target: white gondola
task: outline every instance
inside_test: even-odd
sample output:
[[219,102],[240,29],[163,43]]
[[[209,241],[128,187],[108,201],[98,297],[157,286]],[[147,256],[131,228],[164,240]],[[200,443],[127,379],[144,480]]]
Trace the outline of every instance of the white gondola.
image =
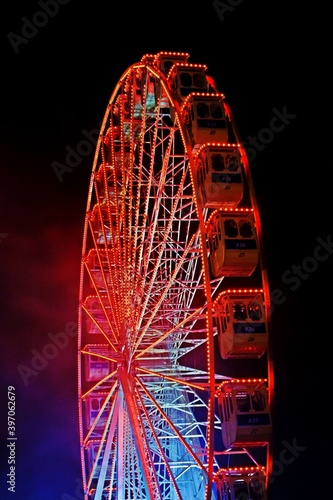
[[[153,65],[162,71],[166,78],[169,73],[170,73],[170,69],[176,64],[185,64],[188,59],[189,54],[185,53],[171,52],[160,52],[155,56]],[[157,79],[155,83],[156,101],[159,107],[159,113],[162,115],[167,115],[169,118],[171,113],[170,104],[170,100],[168,94],[162,84],[161,80]],[[172,121],[164,116],[165,123],[171,125]],[[172,90],[168,81],[168,90],[172,92]]]
[[121,155],[118,153],[115,157],[115,165],[108,163],[104,163],[95,174],[98,200],[101,205],[105,205],[109,204],[113,213],[120,207],[122,189],[121,184],[122,180],[121,175]]
[[99,450],[101,441],[97,439],[92,439],[87,442],[87,444],[85,450],[85,452],[87,455],[88,462],[92,464],[93,474],[93,479],[97,479],[99,477],[100,471],[102,465],[103,453],[98,456],[98,452]]
[[[131,106],[137,104],[134,96],[132,96],[133,102],[129,98],[128,94],[119,94],[119,95],[116,101],[114,110],[116,115],[121,117],[122,122],[119,124],[121,128],[124,138],[125,143],[131,142],[132,136],[135,141],[139,139],[141,131],[142,105],[141,108],[141,114],[135,113],[131,114]],[[154,108],[155,104],[154,102],[153,106]],[[137,105],[136,112],[138,109]]]
[[[143,111],[142,102],[142,91],[141,93],[142,85],[142,69],[138,69],[134,75],[133,74],[132,88],[133,110],[133,118],[136,120],[141,120],[142,118]],[[128,91],[128,89],[125,90]],[[129,84],[131,83],[130,81]]]
[[169,86],[172,93],[180,102],[183,102],[190,93],[199,92],[208,92],[209,86],[206,75],[207,66],[199,64],[181,63],[176,62],[172,67],[167,76]]
[[[114,166],[117,170],[121,169],[121,165],[122,155],[129,152],[129,147],[128,143],[124,142],[123,147],[121,147],[121,128],[119,123],[120,121],[118,114],[115,113],[114,109],[115,109],[114,105],[110,107],[111,111],[110,114],[112,117],[112,124],[101,137],[101,151],[102,161],[104,165]],[[94,172],[97,177],[98,176],[101,165],[100,168]]]
[[98,292],[105,292],[108,287],[112,282],[112,277],[110,271],[110,267],[113,272],[115,267],[110,257],[107,250],[103,249],[98,250],[94,248],[89,251],[87,258],[87,266],[89,270],[91,278],[90,286]]
[[267,379],[231,379],[221,383],[217,392],[218,402],[222,427],[222,440],[226,449],[234,448],[253,447],[259,447],[267,445],[270,441],[271,437],[272,429],[269,405],[267,391]]
[[166,76],[167,76],[172,66],[176,63],[186,63],[189,58],[189,54],[185,52],[170,52],[172,51],[165,52],[163,51],[158,53],[154,56],[154,60],[153,65],[158,69]]
[[266,479],[265,471],[261,467],[257,466],[258,467],[240,467],[221,469],[216,473],[215,480],[218,496],[218,500],[267,500]]
[[110,400],[106,401],[109,394],[108,392],[96,392],[87,395],[85,400],[86,406],[86,425],[89,430],[92,426],[96,430],[101,429],[105,426],[108,416],[110,412]]
[[268,338],[267,331],[266,310],[264,304],[264,295],[262,289],[252,289],[250,290],[227,290],[220,293],[214,302],[214,322],[216,327],[221,357],[224,359],[231,358],[259,358],[267,351]]
[[[150,72],[144,71],[142,78],[142,87],[141,91],[143,108],[142,109],[143,115],[147,118],[154,118],[156,111],[157,102],[156,99],[156,78]],[[142,90],[145,89],[145,91]]]
[[217,93],[191,93],[185,100],[181,109],[181,114],[187,129],[191,143],[192,148],[194,152],[198,149],[200,145],[210,142],[215,142],[228,143],[228,129],[223,100],[225,95]]
[[211,270],[215,277],[228,276],[242,277],[251,275],[258,265],[259,255],[253,210],[251,209],[236,209],[232,210],[222,209],[214,211],[211,215],[206,224],[206,230],[207,240]]
[[[88,498],[91,499],[95,498],[97,484],[103,463],[103,450],[105,446],[104,442],[101,446],[101,439],[90,439],[86,444],[84,452],[91,467],[92,473]],[[106,469],[106,476],[111,478],[112,471],[111,466],[111,462],[109,459]],[[102,500],[109,500],[110,497],[108,493],[103,493],[99,498]],[[110,481],[106,480],[104,484],[106,491],[107,491]]]
[[116,207],[115,205],[107,204],[101,205],[97,203],[93,208],[90,215],[90,223],[92,228],[92,232],[95,236],[95,240],[97,245],[109,245],[116,240],[118,231],[117,228],[117,218]]
[[198,150],[194,158],[199,195],[202,206],[206,208],[236,208],[243,198],[244,190],[243,169],[239,144],[234,144],[209,143],[201,146]]
[[[86,329],[88,334],[97,335],[103,335],[102,332],[103,332],[108,336],[112,336],[112,326],[109,319],[110,307],[107,296],[95,296],[91,295],[86,298],[84,304],[84,308],[88,313],[86,316]],[[102,306],[101,300],[104,304]]]
[[102,465],[102,461],[101,459],[97,460],[99,445],[100,447],[100,440],[94,439],[92,439],[87,442],[87,444],[85,448],[85,452],[87,455],[88,460],[91,464],[95,464],[95,467],[93,473],[93,478],[97,478],[100,471],[101,463]]
[[108,376],[115,368],[115,363],[109,359],[106,358],[110,356],[110,347],[106,344],[89,344],[84,347],[84,351],[92,353],[85,357],[85,377],[87,381],[99,381]]

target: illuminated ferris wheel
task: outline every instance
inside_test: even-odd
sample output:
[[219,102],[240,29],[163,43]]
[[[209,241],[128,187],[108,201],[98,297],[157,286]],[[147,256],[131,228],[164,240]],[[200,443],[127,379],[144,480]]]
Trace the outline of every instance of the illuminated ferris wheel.
[[81,462],[85,500],[227,500],[252,498],[265,500],[272,459],[271,442],[271,412],[273,389],[273,374],[269,343],[269,293],[263,257],[260,220],[245,152],[240,143],[230,109],[203,64],[191,64],[187,53],[161,52],[155,55],[145,55],[121,76],[110,98],[101,127],[92,170],[84,229],[80,288],[78,365]]

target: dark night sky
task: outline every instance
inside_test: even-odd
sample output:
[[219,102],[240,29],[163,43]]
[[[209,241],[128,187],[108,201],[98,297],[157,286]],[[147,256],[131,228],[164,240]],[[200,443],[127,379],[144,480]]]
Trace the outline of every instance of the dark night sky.
[[[288,110],[289,123],[252,156],[251,167],[261,214],[271,289],[279,289],[286,301],[275,306],[272,318],[276,379],[275,454],[277,471],[287,442],[303,448],[293,462],[280,468],[272,484],[270,500],[318,499],[322,486],[321,467],[331,434],[326,415],[328,394],[323,398],[329,353],[329,337],[332,327],[321,315],[323,310],[330,307],[331,292],[325,288],[332,271],[333,254],[329,244],[332,234],[330,173],[332,164],[329,135],[332,103],[328,89],[333,87],[328,68],[328,14],[311,4],[308,8],[301,2],[257,1],[223,2],[228,8],[224,14],[216,9],[213,2],[137,2],[134,7],[127,2],[115,8],[111,2],[64,0],[52,17],[35,17],[43,2],[29,1],[6,4],[1,21],[2,87],[0,151],[1,165],[0,194],[0,268],[1,400],[0,499],[35,500],[60,500],[81,497],[75,492],[80,476],[77,411],[76,336],[64,336],[68,341],[45,366],[27,374],[22,366],[32,369],[33,356],[51,342],[52,336],[76,325],[82,236],[93,152],[81,156],[77,166],[59,181],[52,166],[53,161],[64,163],[68,147],[76,149],[87,133],[98,128],[112,91],[123,72],[145,54],[171,50],[191,53],[190,62],[205,63],[233,111],[244,142],[269,126],[275,110]],[[8,471],[6,443],[6,391],[8,385],[15,386],[17,407],[16,494],[8,493],[5,483]],[[304,275],[297,284],[286,281],[282,276],[294,274],[293,265],[299,265]],[[21,31],[26,18],[44,24],[35,33]],[[326,260],[314,259],[319,242],[327,242]],[[8,39],[8,33],[31,38]]]

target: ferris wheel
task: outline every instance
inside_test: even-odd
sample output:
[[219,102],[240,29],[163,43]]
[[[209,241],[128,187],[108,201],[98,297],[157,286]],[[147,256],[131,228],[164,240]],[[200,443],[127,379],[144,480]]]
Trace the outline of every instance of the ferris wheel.
[[189,62],[189,53],[160,52],[145,55],[125,71],[112,92],[101,127],[92,169],[84,228],[80,282],[78,360],[80,445],[84,496],[85,500],[187,500],[265,499],[272,462],[271,437],[271,413],[273,394],[273,373],[269,337],[269,291],[264,263],[260,220],[247,159],[229,107],[204,65]]

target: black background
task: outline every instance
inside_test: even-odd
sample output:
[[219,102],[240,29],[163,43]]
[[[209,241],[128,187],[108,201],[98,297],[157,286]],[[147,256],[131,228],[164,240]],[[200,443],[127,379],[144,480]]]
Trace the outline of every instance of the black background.
[[[82,155],[78,165],[59,180],[51,164],[56,161],[65,165],[68,146],[76,150],[86,131],[98,129],[112,91],[123,72],[145,54],[166,51],[190,52],[190,62],[205,63],[233,111],[244,142],[270,126],[274,111],[286,109],[293,118],[258,151],[250,163],[261,216],[271,290],[279,289],[285,301],[275,305],[272,318],[276,388],[275,393],[275,462],[269,500],[318,499],[326,487],[324,460],[330,460],[331,435],[328,384],[332,323],[324,313],[331,308],[332,255],[326,250],[327,260],[320,261],[314,257],[319,238],[329,242],[332,234],[331,205],[331,90],[328,15],[320,4],[307,6],[302,2],[228,1],[223,13],[214,2],[186,2],[180,1],[123,3],[67,1],[52,18],[35,17],[42,4],[31,0],[3,6],[1,25],[1,79],[0,280],[1,373],[1,467],[0,498],[24,500],[59,500],[68,497],[79,498],[80,464],[78,443],[76,349],[76,337],[69,338],[68,343],[44,368],[22,377],[22,366],[31,368],[34,352],[41,352],[50,341],[50,334],[56,334],[77,321],[79,278],[83,227],[93,153]],[[17,411],[16,494],[8,493],[5,476],[8,472],[6,441],[6,391],[8,385],[15,386]],[[14,48],[13,34],[23,36],[24,17],[45,24]],[[293,273],[293,265],[299,265],[304,275],[294,289],[283,278],[285,272]],[[295,442],[300,450],[293,455],[284,451]]]

